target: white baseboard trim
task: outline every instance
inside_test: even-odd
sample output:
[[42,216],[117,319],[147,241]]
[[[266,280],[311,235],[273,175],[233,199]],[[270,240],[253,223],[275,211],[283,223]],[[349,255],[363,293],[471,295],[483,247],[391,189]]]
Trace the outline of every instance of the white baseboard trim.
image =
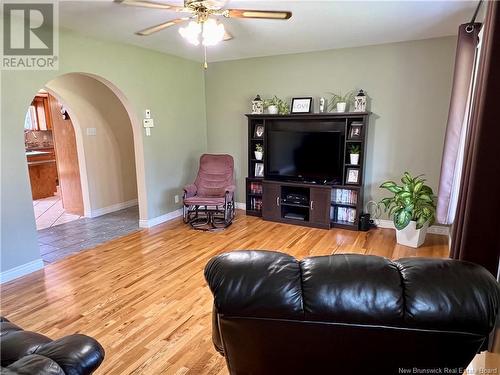
[[[182,216],[182,208],[179,209],[160,216],[150,219],[143,219],[139,220],[139,227],[144,228],[150,228],[154,226],[158,225],[176,218]],[[246,210],[246,204],[241,202],[235,202],[235,207],[238,209]]]
[[7,282],[20,277],[39,270],[44,268],[44,264],[41,258],[35,260],[10,269],[0,273],[0,284]]
[[139,226],[142,228],[150,228],[152,227],[168,221],[176,218],[182,216],[182,208],[177,210],[176,210],[157,217],[150,219],[143,219],[139,220]]
[[91,210],[89,218],[94,218],[100,216],[127,208],[138,205],[138,199],[135,199],[115,204],[101,208],[93,210]]
[[[449,226],[437,225],[432,225],[432,226],[428,228],[427,233],[442,235],[449,236]],[[381,228],[396,229],[392,220],[379,219],[378,222],[377,226]]]

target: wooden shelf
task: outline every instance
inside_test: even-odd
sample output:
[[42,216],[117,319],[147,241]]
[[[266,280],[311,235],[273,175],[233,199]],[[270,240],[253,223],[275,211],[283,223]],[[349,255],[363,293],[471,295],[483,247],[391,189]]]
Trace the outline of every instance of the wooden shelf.
[[309,209],[309,205],[296,204],[294,203],[281,202],[281,206],[296,207],[301,208],[305,208]]
[[348,207],[357,208],[357,204],[345,203],[337,202],[333,202],[332,200],[331,205],[334,206],[339,206]]
[[337,185],[332,185],[332,188],[337,189],[346,189],[357,190],[361,188],[361,186],[351,185],[339,184]]
[[[316,131],[321,131],[325,128],[334,128],[343,133],[340,155],[341,159],[340,170],[342,174],[336,179],[336,183],[324,184],[300,181],[281,181],[267,180],[263,177],[246,177],[246,196],[247,208],[251,207],[255,199],[262,201],[262,211],[252,210],[247,210],[247,215],[262,217],[267,220],[298,225],[329,229],[333,227],[351,230],[358,230],[359,217],[363,209],[363,176],[366,151],[366,139],[370,112],[347,112],[337,113],[273,115],[265,114],[247,114],[248,122],[247,144],[248,176],[253,176],[256,163],[265,163],[269,160],[265,154],[263,160],[257,160],[254,153],[256,144],[262,144],[264,148],[269,147],[267,136],[268,132],[286,122],[293,126],[306,128],[310,123],[315,126],[320,122],[323,127]],[[308,205],[283,202],[286,195],[286,189],[305,190],[309,200],[314,202],[313,209]],[[331,201],[333,189],[344,189],[353,191],[357,197],[356,204]],[[359,170],[359,184],[345,184],[348,167]],[[358,145],[360,149],[359,164],[351,164],[348,153],[351,145]],[[356,123],[362,125],[359,137],[349,138],[352,123]],[[345,212],[349,213],[351,220],[355,215],[355,222],[332,220],[332,217],[336,218],[340,209],[342,218],[349,218],[342,216]],[[251,183],[262,183],[264,193],[251,193]],[[265,130],[262,137],[255,138],[255,129],[256,125],[263,125]],[[288,213],[304,214],[304,220],[298,220],[294,218],[284,218]],[[335,216],[329,216],[333,210]]]
[[281,118],[285,119],[308,118],[308,119],[315,118],[321,119],[328,118],[338,118],[336,117],[345,118],[361,118],[370,114],[370,112],[328,112],[324,113],[315,113],[293,114],[284,115],[258,114],[244,114],[250,119],[261,119],[265,120],[266,118],[273,119]]

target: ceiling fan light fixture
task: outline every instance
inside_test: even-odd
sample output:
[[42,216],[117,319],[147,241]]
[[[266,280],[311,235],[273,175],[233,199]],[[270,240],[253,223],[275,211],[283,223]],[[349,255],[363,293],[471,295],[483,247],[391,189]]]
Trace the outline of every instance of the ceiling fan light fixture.
[[185,27],[180,27],[179,30],[180,35],[190,43],[196,46],[200,45],[199,36],[202,31],[202,27],[199,22],[192,21]]
[[203,23],[203,27],[202,36],[203,39],[202,44],[205,46],[211,46],[215,45],[220,42],[224,39],[225,31],[223,24],[217,22],[213,19],[209,19]]

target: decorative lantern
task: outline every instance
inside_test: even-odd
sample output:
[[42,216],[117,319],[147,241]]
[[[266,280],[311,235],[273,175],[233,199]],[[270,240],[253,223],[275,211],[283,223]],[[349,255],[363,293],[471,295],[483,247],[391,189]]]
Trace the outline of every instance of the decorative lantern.
[[264,110],[264,104],[261,98],[260,99],[260,95],[257,95],[255,99],[252,102],[252,114],[263,114]]
[[326,112],[326,99],[323,97],[321,97],[319,101],[319,112],[322,113]]
[[354,112],[365,112],[366,110],[366,96],[362,89],[357,93],[357,94],[354,99]]

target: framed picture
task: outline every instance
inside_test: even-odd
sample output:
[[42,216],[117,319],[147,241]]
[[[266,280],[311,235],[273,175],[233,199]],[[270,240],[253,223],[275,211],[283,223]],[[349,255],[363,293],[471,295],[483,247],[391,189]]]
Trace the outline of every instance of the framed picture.
[[291,108],[291,112],[292,114],[297,113],[311,113],[312,111],[312,102],[313,98],[311,97],[302,97],[298,98],[293,98],[292,101]]
[[262,163],[256,163],[255,166],[255,177],[264,177],[264,164]]
[[356,168],[347,168],[347,171],[346,184],[359,184],[359,180],[360,176],[359,175],[360,170]]
[[362,127],[363,125],[353,123],[350,127],[349,138],[352,139],[358,139],[362,137]]
[[264,134],[264,129],[265,129],[263,124],[261,125],[256,125],[254,131],[254,138],[263,138]]

